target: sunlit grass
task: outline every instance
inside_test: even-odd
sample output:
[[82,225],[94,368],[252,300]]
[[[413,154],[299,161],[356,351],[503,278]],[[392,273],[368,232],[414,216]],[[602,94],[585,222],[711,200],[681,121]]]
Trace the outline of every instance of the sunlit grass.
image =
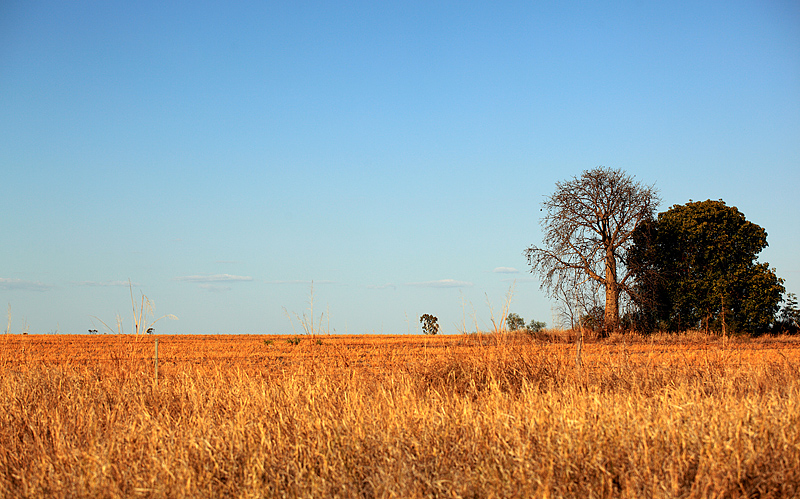
[[[441,337],[325,337],[322,346],[308,340],[296,345],[263,337],[159,337],[159,383],[153,383],[152,339],[120,336],[6,337],[0,365],[0,496],[7,497],[451,497],[794,497],[800,494],[800,342],[791,338],[722,342],[710,337],[616,338],[584,345],[583,369],[576,370],[572,346],[555,334],[542,341],[520,334]],[[95,353],[81,360],[75,353],[82,348]],[[90,360],[105,353],[104,361]]]

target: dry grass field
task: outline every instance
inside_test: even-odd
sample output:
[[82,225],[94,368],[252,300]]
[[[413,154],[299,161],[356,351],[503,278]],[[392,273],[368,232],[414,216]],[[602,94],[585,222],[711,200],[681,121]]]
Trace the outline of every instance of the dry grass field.
[[0,336],[0,497],[699,497],[800,497],[800,340],[788,337],[728,340],[696,334],[639,338],[621,336],[584,344],[581,370],[575,366],[575,348],[566,333],[557,335],[381,336],[303,336],[299,343],[286,336],[158,336],[158,381],[154,359],[156,336]]

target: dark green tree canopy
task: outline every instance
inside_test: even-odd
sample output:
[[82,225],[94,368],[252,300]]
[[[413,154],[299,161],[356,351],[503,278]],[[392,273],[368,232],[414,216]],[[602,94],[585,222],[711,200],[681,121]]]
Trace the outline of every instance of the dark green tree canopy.
[[634,235],[634,245],[629,254],[629,266],[636,275],[638,304],[650,319],[671,330],[684,330],[697,327],[721,331],[737,331],[753,334],[766,331],[773,322],[784,290],[782,282],[769,267],[767,263],[757,263],[757,256],[767,245],[767,233],[763,228],[747,220],[737,208],[728,206],[722,201],[709,200],[674,206],[667,211],[659,214],[658,219],[641,224]]

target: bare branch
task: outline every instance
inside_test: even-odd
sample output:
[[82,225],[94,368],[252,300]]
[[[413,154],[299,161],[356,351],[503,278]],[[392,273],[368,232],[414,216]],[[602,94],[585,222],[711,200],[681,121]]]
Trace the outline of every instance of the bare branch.
[[542,278],[542,287],[553,297],[560,300],[572,295],[564,286],[576,286],[584,288],[580,296],[597,296],[598,286],[605,289],[607,326],[615,328],[619,321],[619,303],[620,293],[630,294],[630,288],[626,284],[632,273],[625,267],[627,253],[632,243],[631,237],[638,224],[651,218],[660,201],[655,188],[636,182],[622,170],[598,167],[568,181],[556,183],[556,191],[544,200],[542,207],[546,213],[540,222],[544,232],[543,247],[531,246],[524,252],[533,273],[538,273]]

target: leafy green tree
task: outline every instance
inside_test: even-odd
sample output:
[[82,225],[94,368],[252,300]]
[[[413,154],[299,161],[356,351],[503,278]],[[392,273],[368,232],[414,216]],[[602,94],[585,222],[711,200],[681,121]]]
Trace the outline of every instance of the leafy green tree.
[[685,330],[698,327],[722,332],[733,331],[756,334],[767,331],[774,321],[784,289],[783,282],[766,263],[757,262],[757,254],[767,246],[767,233],[763,228],[747,220],[737,208],[728,206],[722,201],[707,201],[677,205],[658,215],[658,219],[640,224],[633,237],[634,245],[629,253],[628,267],[634,272],[636,283],[634,296],[648,322],[669,330]]
[[507,315],[506,320],[506,324],[509,331],[514,331],[522,329],[525,327],[525,323],[524,319],[517,314],[512,312]]

